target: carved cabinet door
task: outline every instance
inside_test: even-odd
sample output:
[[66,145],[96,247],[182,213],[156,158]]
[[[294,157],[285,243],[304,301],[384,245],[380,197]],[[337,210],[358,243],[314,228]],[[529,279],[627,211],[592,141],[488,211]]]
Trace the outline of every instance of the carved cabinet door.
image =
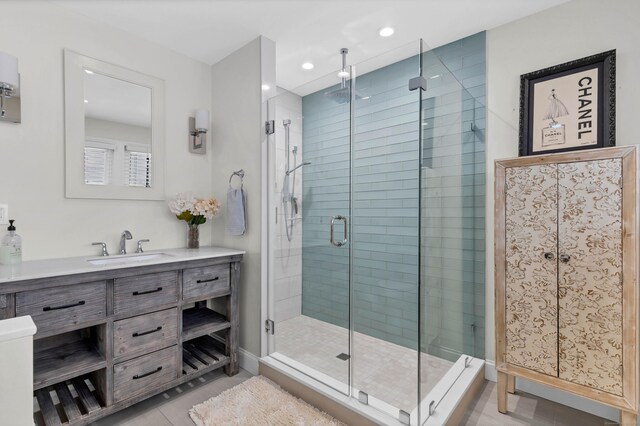
[[558,282],[559,378],[597,389],[616,395],[622,395],[623,360],[622,259],[622,159],[616,158],[600,160],[558,164]]
[[558,218],[557,175],[558,165],[552,164],[506,168],[505,177],[505,200],[506,204],[505,225],[505,300],[506,362],[553,376],[558,376],[557,271],[557,232]]

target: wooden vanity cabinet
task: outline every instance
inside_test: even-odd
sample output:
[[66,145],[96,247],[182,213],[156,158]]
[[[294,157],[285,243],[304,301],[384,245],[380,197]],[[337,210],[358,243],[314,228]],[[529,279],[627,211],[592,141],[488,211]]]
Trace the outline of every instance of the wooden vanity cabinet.
[[[0,319],[30,314],[38,329],[34,339],[34,421],[36,425],[84,425],[213,370],[224,367],[228,376],[238,373],[238,290],[241,255],[227,256],[45,278],[2,284],[0,296]],[[223,298],[224,312],[218,312],[208,306],[207,300]]]

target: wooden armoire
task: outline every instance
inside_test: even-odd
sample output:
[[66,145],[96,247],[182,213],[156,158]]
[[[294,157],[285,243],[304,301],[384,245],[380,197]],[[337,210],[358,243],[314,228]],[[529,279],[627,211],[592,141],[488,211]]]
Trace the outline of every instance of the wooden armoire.
[[498,411],[507,413],[507,392],[514,393],[516,376],[573,393],[621,409],[621,424],[635,426],[638,412],[638,370],[639,366],[638,333],[638,159],[636,146],[630,146],[525,157],[495,162],[495,288],[496,366],[498,373]]

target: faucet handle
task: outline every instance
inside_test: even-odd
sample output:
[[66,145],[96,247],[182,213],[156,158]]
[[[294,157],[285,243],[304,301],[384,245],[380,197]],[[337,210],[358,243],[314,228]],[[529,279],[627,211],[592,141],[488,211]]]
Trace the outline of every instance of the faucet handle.
[[106,243],[102,242],[93,242],[92,245],[101,245],[102,251],[101,256],[109,256],[109,252],[108,254]]
[[137,244],[137,248],[136,253],[143,253],[143,250],[142,243],[146,242],[150,242],[150,240],[148,239],[141,239],[143,240],[138,240]]

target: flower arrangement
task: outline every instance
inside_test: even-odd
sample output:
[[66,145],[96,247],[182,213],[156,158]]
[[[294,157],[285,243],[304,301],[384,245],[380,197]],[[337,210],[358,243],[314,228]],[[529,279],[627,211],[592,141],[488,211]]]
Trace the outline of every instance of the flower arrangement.
[[195,197],[190,193],[178,193],[175,199],[171,200],[168,204],[171,211],[179,220],[183,220],[191,225],[199,225],[204,224],[207,220],[211,220],[219,211],[221,204],[216,198],[212,197],[205,199]]
[[168,202],[169,209],[178,219],[186,222],[188,226],[187,243],[187,248],[199,248],[199,235],[198,226],[213,218],[219,211],[221,204],[216,198],[212,197],[204,199],[195,197],[190,193],[178,193],[174,199]]

